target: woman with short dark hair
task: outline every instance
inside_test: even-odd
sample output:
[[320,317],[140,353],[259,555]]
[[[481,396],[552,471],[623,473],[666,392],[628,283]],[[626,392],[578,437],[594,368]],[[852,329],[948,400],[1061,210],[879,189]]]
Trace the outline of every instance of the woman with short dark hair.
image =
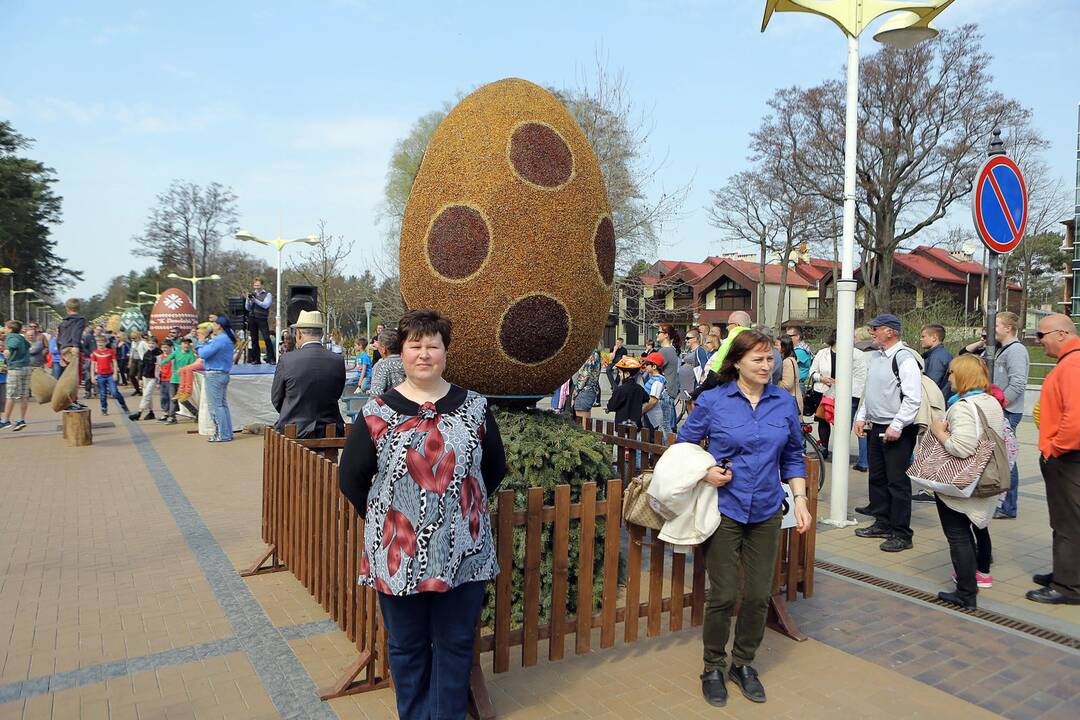
[[763,637],[783,514],[784,483],[789,484],[795,499],[796,530],[803,533],[813,521],[807,503],[802,431],[796,402],[789,393],[770,383],[774,363],[770,338],[753,330],[745,330],[733,339],[719,373],[720,385],[701,393],[678,435],[678,442],[698,443],[708,439],[708,450],[718,462],[701,480],[716,487],[722,522],[703,547],[710,587],[703,630],[704,670],[701,676],[703,694],[710,705],[726,705],[727,693],[723,672],[727,663],[726,646],[734,607],[741,598],[728,677],[754,702],[765,702],[765,691],[752,664]]
[[400,354],[400,344],[398,343],[396,330],[390,329],[382,332],[379,336],[379,345],[386,353],[374,363],[371,374],[370,395],[377,396],[395,387],[403,382],[405,378],[405,373]]
[[465,717],[476,627],[485,597],[485,584],[499,573],[487,502],[505,475],[505,456],[498,428],[484,397],[444,380],[451,322],[434,310],[416,310],[402,316],[397,329],[406,379],[398,386],[370,399],[362,408],[363,423],[356,423],[347,439],[339,467],[340,488],[365,522],[363,552],[360,559],[359,583],[376,589],[388,637],[389,660],[401,718]]

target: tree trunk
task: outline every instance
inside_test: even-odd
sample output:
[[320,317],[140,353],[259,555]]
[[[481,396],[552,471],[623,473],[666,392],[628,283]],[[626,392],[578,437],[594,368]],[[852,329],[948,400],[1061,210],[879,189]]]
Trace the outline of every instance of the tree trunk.
[[760,243],[760,257],[758,281],[758,303],[756,315],[756,322],[760,324],[767,324],[767,319],[764,311],[766,300],[766,271],[767,251],[765,238],[763,236]]
[[779,328],[783,323],[786,297],[788,266],[788,259],[792,250],[793,244],[793,238],[789,233],[786,237],[783,250],[781,257],[781,279],[778,296],[776,320],[775,325]]
[[87,409],[62,412],[63,424],[63,435],[69,446],[76,447],[88,446],[93,444],[91,422],[91,411]]

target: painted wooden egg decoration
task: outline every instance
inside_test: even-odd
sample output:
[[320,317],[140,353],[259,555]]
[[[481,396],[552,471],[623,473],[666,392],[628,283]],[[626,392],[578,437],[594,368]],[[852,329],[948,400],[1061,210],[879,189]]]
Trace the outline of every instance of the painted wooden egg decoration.
[[401,292],[409,309],[436,308],[454,322],[446,379],[487,395],[538,396],[548,394],[574,374],[598,343],[611,305],[614,275],[615,236],[603,178],[595,155],[580,127],[555,96],[531,82],[507,78],[482,87],[462,100],[441,123],[428,144],[405,209],[400,246]]
[[173,328],[180,328],[182,334],[188,333],[196,326],[197,314],[193,304],[184,291],[176,288],[170,288],[161,292],[157,300],[151,309],[149,323],[149,332],[161,342],[165,339]]

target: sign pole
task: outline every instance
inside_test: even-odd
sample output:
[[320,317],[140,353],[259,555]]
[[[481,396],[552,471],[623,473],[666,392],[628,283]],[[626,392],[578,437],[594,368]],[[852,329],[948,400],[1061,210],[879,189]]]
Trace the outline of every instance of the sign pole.
[[996,350],[996,318],[998,303],[998,283],[999,253],[989,250],[988,296],[987,305],[986,344],[984,352],[989,374],[990,384],[994,383],[994,369]]
[[989,258],[988,262],[986,318],[986,341],[984,353],[991,384],[994,380],[995,355],[997,351],[996,332],[996,319],[999,297],[999,257],[1012,251],[1023,238],[1026,225],[1028,200],[1026,186],[1020,169],[1007,156],[1000,130],[995,128],[987,151],[988,159],[976,175],[972,195],[972,212],[976,231],[983,243]]

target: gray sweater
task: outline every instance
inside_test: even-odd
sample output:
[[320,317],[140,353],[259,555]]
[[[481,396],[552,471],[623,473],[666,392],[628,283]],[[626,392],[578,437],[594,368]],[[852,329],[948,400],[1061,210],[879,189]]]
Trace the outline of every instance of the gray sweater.
[[[1030,358],[1027,348],[1018,340],[1014,340],[997,350],[995,357],[993,383],[1002,388],[1006,401],[1006,412],[1015,413],[1023,413],[1025,392],[1029,372]],[[985,351],[979,355],[985,360]],[[965,354],[966,350],[962,349],[960,354]]]

